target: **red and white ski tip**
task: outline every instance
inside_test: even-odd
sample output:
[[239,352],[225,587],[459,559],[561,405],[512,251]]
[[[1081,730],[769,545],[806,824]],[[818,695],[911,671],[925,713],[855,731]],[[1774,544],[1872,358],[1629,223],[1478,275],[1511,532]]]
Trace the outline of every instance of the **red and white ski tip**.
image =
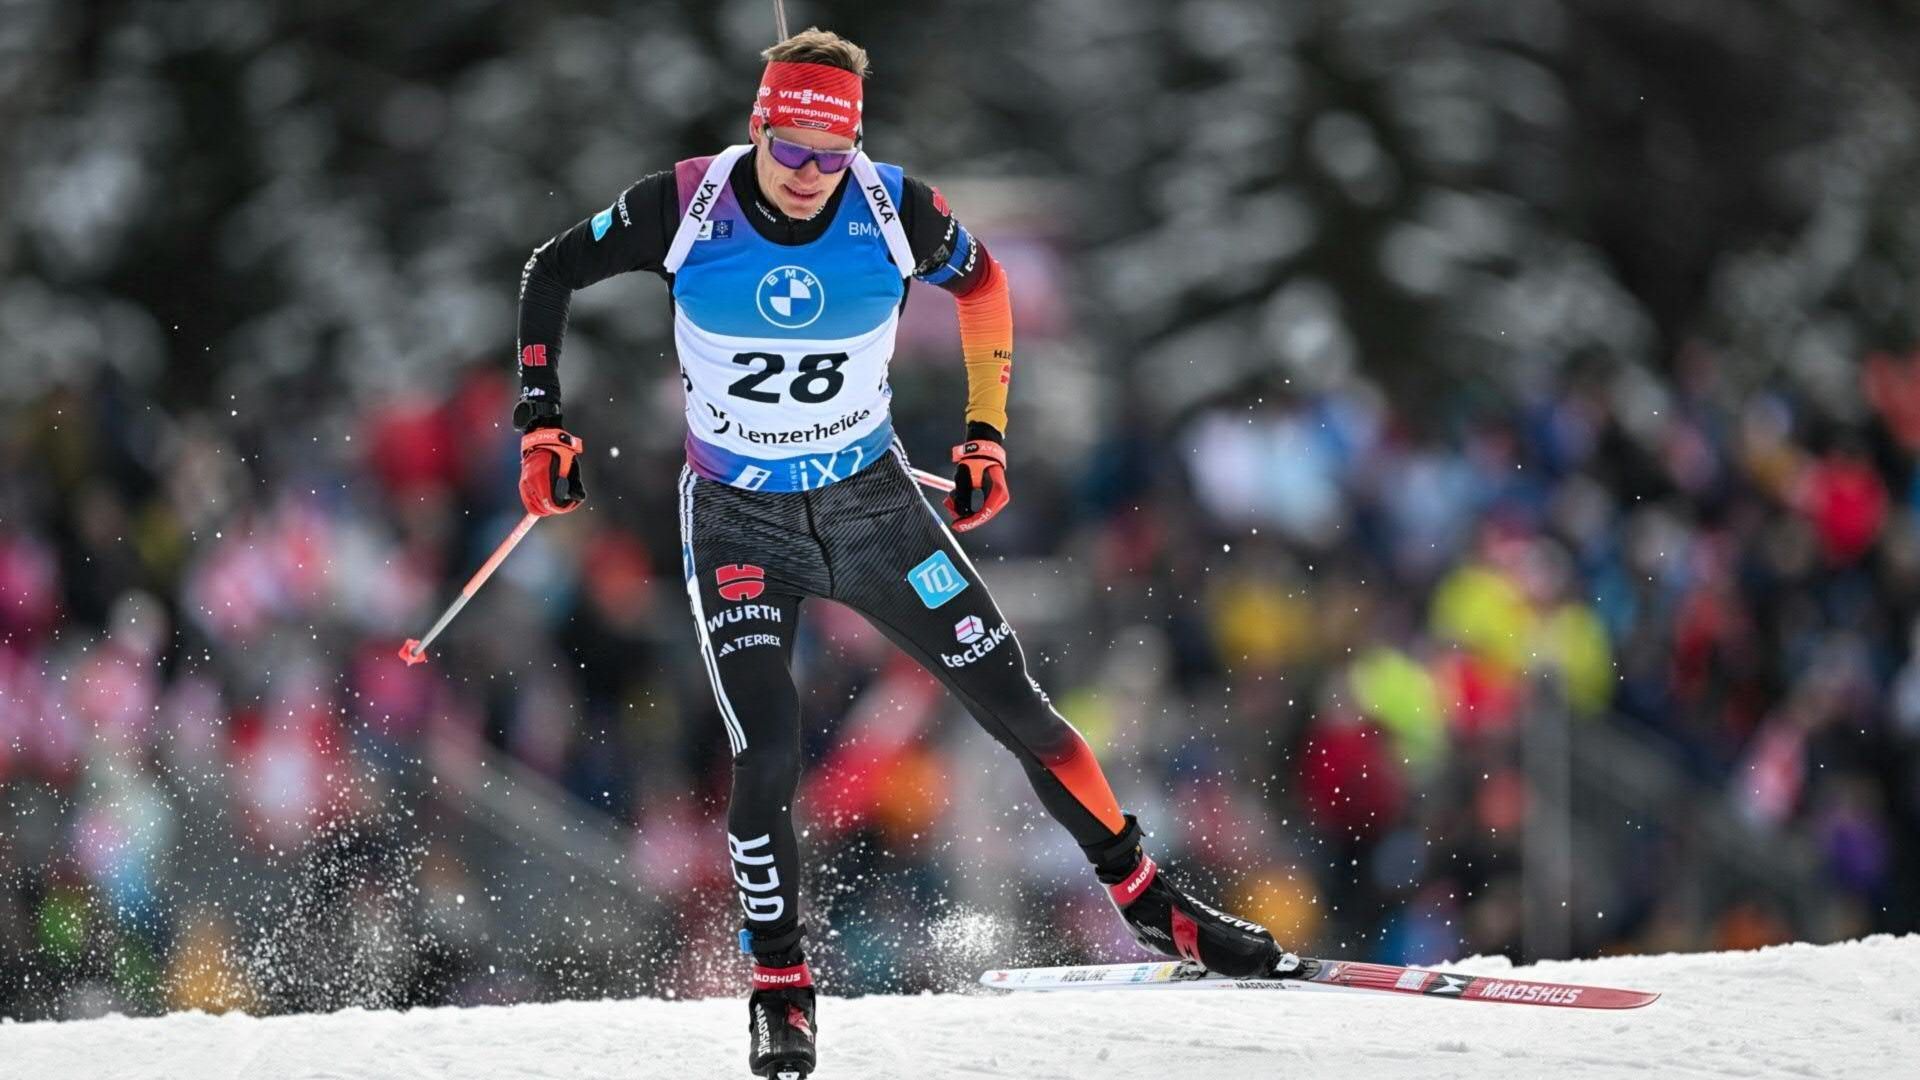
[[399,657],[410,666],[426,662],[427,658],[421,640],[410,638],[403,644],[398,653]]
[[1197,964],[1173,961],[1068,967],[1002,969],[983,973],[980,982],[989,988],[1012,990],[1239,989],[1288,990],[1401,995],[1581,1009],[1631,1009],[1646,1006],[1659,998],[1659,993],[1575,984],[1565,984],[1459,974],[1390,965],[1301,958],[1298,973],[1283,977],[1239,978],[1212,973]]

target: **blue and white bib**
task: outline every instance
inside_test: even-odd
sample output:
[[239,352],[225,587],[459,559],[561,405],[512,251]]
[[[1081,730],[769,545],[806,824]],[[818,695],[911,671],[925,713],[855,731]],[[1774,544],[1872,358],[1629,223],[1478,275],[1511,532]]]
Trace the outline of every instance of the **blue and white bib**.
[[683,215],[665,260],[675,303],[675,339],[686,390],[687,457],[693,471],[710,479],[755,491],[811,490],[845,478],[880,459],[892,440],[888,371],[912,257],[899,217],[902,171],[858,155],[848,181],[860,189],[841,198],[833,220],[819,239],[803,245],[774,244],[756,233],[727,181],[739,158],[754,149],[746,143],[712,157],[679,162],[677,177]]

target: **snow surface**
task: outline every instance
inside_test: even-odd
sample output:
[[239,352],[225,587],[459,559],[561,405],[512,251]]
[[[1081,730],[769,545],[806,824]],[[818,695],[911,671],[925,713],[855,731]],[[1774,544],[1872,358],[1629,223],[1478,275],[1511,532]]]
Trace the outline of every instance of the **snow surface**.
[[[1595,1012],[1499,1004],[1325,994],[1139,992],[877,996],[821,1003],[822,1080],[918,1077],[1162,1077],[1237,1080],[1300,1075],[1437,1080],[1450,1077],[1920,1077],[1920,935],[1821,946],[1790,945],[1755,952],[1611,958],[1513,969],[1501,958],[1476,958],[1443,968],[1658,990],[1663,999],[1635,1012]],[[745,1008],[740,1000],[641,1000],[268,1018],[198,1014],[0,1026],[0,1077],[190,1080],[505,1078],[588,1080],[745,1077]]]

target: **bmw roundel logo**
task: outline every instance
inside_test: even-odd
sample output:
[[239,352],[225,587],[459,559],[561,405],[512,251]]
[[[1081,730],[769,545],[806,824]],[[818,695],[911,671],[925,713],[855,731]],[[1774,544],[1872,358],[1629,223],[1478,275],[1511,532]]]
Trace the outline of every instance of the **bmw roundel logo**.
[[802,266],[786,265],[772,270],[759,280],[756,290],[756,303],[761,316],[774,326],[786,329],[798,329],[808,326],[818,319],[824,308],[824,290],[817,276]]

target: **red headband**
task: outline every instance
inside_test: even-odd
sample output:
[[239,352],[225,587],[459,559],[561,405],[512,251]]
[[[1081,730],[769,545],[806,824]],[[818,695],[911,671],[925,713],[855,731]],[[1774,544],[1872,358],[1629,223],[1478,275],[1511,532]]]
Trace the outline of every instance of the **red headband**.
[[767,64],[752,114],[762,126],[796,127],[822,131],[857,140],[861,138],[862,80],[857,74],[831,65],[777,61]]

